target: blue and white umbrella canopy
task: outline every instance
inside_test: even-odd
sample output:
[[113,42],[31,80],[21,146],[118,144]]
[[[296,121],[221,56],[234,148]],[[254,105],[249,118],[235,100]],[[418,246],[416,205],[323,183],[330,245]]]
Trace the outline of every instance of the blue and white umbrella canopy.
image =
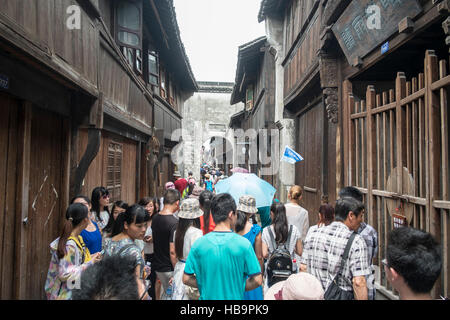
[[240,173],[236,172],[229,178],[219,181],[215,186],[215,190],[217,194],[222,193],[229,193],[233,197],[237,204],[239,203],[239,198],[244,195],[250,195],[254,197],[256,201],[256,207],[264,207],[271,206],[276,190],[273,186],[266,181],[251,173]]

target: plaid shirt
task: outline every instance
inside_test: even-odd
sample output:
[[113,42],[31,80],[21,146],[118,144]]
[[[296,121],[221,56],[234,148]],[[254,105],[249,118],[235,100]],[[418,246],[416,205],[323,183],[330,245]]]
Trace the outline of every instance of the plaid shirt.
[[[301,263],[307,266],[308,272],[318,278],[321,282],[325,291],[339,271],[342,257],[348,240],[353,232],[344,224],[336,221],[327,226],[310,231],[306,238],[301,259]],[[367,246],[364,240],[360,235],[356,235],[350,249],[348,261],[346,262],[338,284],[343,290],[352,291],[352,278],[359,276],[366,276],[371,274],[370,263],[368,260]]]
[[368,290],[368,296],[369,300],[374,300],[376,295],[375,282],[375,270],[372,262],[378,251],[378,235],[376,230],[371,226],[363,222],[357,232],[357,233],[361,235],[365,241],[368,249],[368,260],[371,267],[372,273],[366,279]]

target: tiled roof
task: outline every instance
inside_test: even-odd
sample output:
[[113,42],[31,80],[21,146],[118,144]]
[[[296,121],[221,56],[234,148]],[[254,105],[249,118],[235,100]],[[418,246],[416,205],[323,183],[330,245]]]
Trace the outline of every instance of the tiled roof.
[[238,59],[236,71],[235,83],[232,94],[230,103],[233,105],[239,102],[243,98],[243,93],[239,91],[241,82],[244,75],[244,69],[248,70],[252,70],[251,66],[253,67],[259,63],[259,57],[261,53],[260,49],[265,45],[267,40],[266,36],[263,36],[244,44],[239,46],[238,55]]
[[277,11],[281,9],[281,5],[284,5],[285,0],[263,0],[261,1],[260,10],[258,16],[258,22],[263,22],[261,21],[265,20],[266,16],[272,13],[276,13]]

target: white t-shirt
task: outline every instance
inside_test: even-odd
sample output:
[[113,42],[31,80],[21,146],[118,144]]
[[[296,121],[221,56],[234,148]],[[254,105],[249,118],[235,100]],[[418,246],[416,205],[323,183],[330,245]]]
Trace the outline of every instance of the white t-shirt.
[[[192,246],[196,240],[203,236],[203,232],[199,229],[192,226],[187,229],[187,230],[184,237],[183,254],[183,260],[186,260],[188,256]],[[174,241],[175,243],[176,232],[175,230],[174,235]]]
[[[270,225],[270,226],[263,229],[262,237],[262,241],[266,244],[269,250],[269,256],[275,249],[272,242],[269,232],[269,227],[272,232],[275,240],[276,236],[273,225]],[[294,257],[296,246],[297,241],[300,239],[300,234],[297,228],[293,224],[292,232],[289,244],[286,244],[287,248],[289,251],[291,255],[291,257]],[[290,224],[288,229],[289,231],[290,226]]]
[[300,233],[300,237],[303,243],[305,239],[308,232],[309,226],[309,218],[308,211],[300,206],[292,203],[285,204],[288,223],[293,225],[297,228]]

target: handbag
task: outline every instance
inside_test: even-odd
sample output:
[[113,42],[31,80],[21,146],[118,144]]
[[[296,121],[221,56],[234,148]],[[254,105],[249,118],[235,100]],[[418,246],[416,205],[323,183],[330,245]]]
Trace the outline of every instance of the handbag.
[[349,291],[341,289],[338,284],[338,280],[343,275],[341,274],[343,270],[348,257],[351,246],[356,235],[354,231],[349,239],[345,248],[343,256],[341,262],[340,269],[328,287],[324,295],[324,300],[354,300],[354,295],[353,290]]

